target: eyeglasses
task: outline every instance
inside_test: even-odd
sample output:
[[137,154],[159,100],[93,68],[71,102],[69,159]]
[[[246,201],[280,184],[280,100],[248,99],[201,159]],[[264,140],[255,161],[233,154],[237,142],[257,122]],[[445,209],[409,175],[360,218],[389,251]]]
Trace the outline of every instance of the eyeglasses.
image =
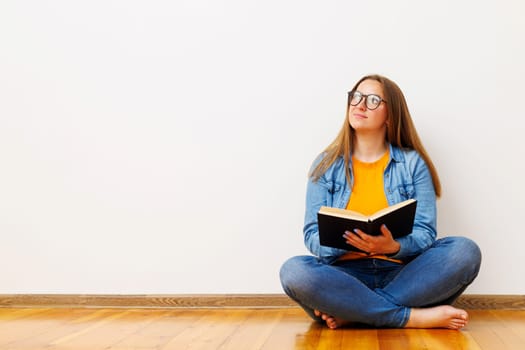
[[387,101],[383,99],[379,96],[374,94],[365,95],[358,91],[351,91],[349,92],[348,93],[348,101],[349,105],[356,106],[360,104],[363,98],[365,98],[365,104],[368,110],[374,110],[378,108],[382,101],[386,103]]

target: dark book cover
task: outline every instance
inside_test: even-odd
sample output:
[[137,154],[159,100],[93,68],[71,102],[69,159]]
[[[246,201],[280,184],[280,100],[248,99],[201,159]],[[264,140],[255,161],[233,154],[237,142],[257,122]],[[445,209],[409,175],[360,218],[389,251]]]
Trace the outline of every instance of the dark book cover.
[[[384,213],[374,218],[375,214],[368,217],[364,217],[360,219],[348,217],[344,217],[321,210],[318,214],[318,224],[320,243],[321,245],[348,250],[358,251],[360,250],[348,244],[343,237],[344,231],[352,231],[357,228],[370,235],[381,235],[380,226],[385,224],[390,231],[395,239],[410,234],[412,231],[415,215],[417,203],[415,200],[409,200],[401,203],[395,206],[395,209],[390,210],[388,209],[380,211]],[[345,210],[338,210],[342,212]]]

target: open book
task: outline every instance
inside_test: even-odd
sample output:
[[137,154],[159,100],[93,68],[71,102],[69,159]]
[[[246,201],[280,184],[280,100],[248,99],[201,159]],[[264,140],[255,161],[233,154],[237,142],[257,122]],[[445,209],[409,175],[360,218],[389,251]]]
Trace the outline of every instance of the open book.
[[345,231],[352,231],[357,228],[370,235],[381,235],[380,226],[385,224],[395,238],[401,237],[410,234],[412,231],[415,215],[417,203],[416,199],[409,199],[378,211],[370,216],[367,216],[357,212],[343,209],[322,206],[318,213],[318,225],[320,241],[321,245],[349,250],[353,250],[357,251],[358,249],[346,243],[345,239],[342,237]]

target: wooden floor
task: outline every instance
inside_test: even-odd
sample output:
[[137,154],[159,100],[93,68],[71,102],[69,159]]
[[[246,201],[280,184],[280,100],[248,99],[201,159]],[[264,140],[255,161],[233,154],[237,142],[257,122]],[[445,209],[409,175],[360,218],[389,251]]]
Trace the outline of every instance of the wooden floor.
[[257,349],[285,350],[290,349],[384,349],[388,350],[405,349],[481,349],[486,350],[525,349],[525,311],[483,310],[470,310],[471,321],[468,327],[462,331],[437,330],[369,329],[353,329],[331,330],[314,323],[299,308],[271,309],[92,309],[87,308],[69,309],[60,308],[48,309],[34,309],[0,308],[0,349],[63,349],[88,350],[107,349],[118,350],[147,349],[238,349],[242,350]]

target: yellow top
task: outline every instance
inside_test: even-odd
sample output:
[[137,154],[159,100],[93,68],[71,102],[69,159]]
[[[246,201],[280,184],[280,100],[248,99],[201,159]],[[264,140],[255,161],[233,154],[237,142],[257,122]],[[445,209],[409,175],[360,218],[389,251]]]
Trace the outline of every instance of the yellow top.
[[366,215],[372,214],[381,209],[388,207],[387,199],[384,190],[384,184],[383,175],[389,160],[389,151],[387,151],[380,159],[374,162],[370,163],[363,162],[352,157],[353,171],[353,184],[352,193],[346,209],[356,211]]
[[[366,215],[372,214],[381,209],[388,207],[388,202],[384,190],[384,181],[383,176],[389,160],[389,150],[378,160],[370,163],[360,161],[354,157],[352,158],[353,172],[353,182],[352,193],[346,209],[359,212]],[[347,260],[367,258],[377,258],[396,262],[400,263],[401,261],[389,258],[384,255],[370,255],[360,252],[349,252],[338,259],[341,260]]]

